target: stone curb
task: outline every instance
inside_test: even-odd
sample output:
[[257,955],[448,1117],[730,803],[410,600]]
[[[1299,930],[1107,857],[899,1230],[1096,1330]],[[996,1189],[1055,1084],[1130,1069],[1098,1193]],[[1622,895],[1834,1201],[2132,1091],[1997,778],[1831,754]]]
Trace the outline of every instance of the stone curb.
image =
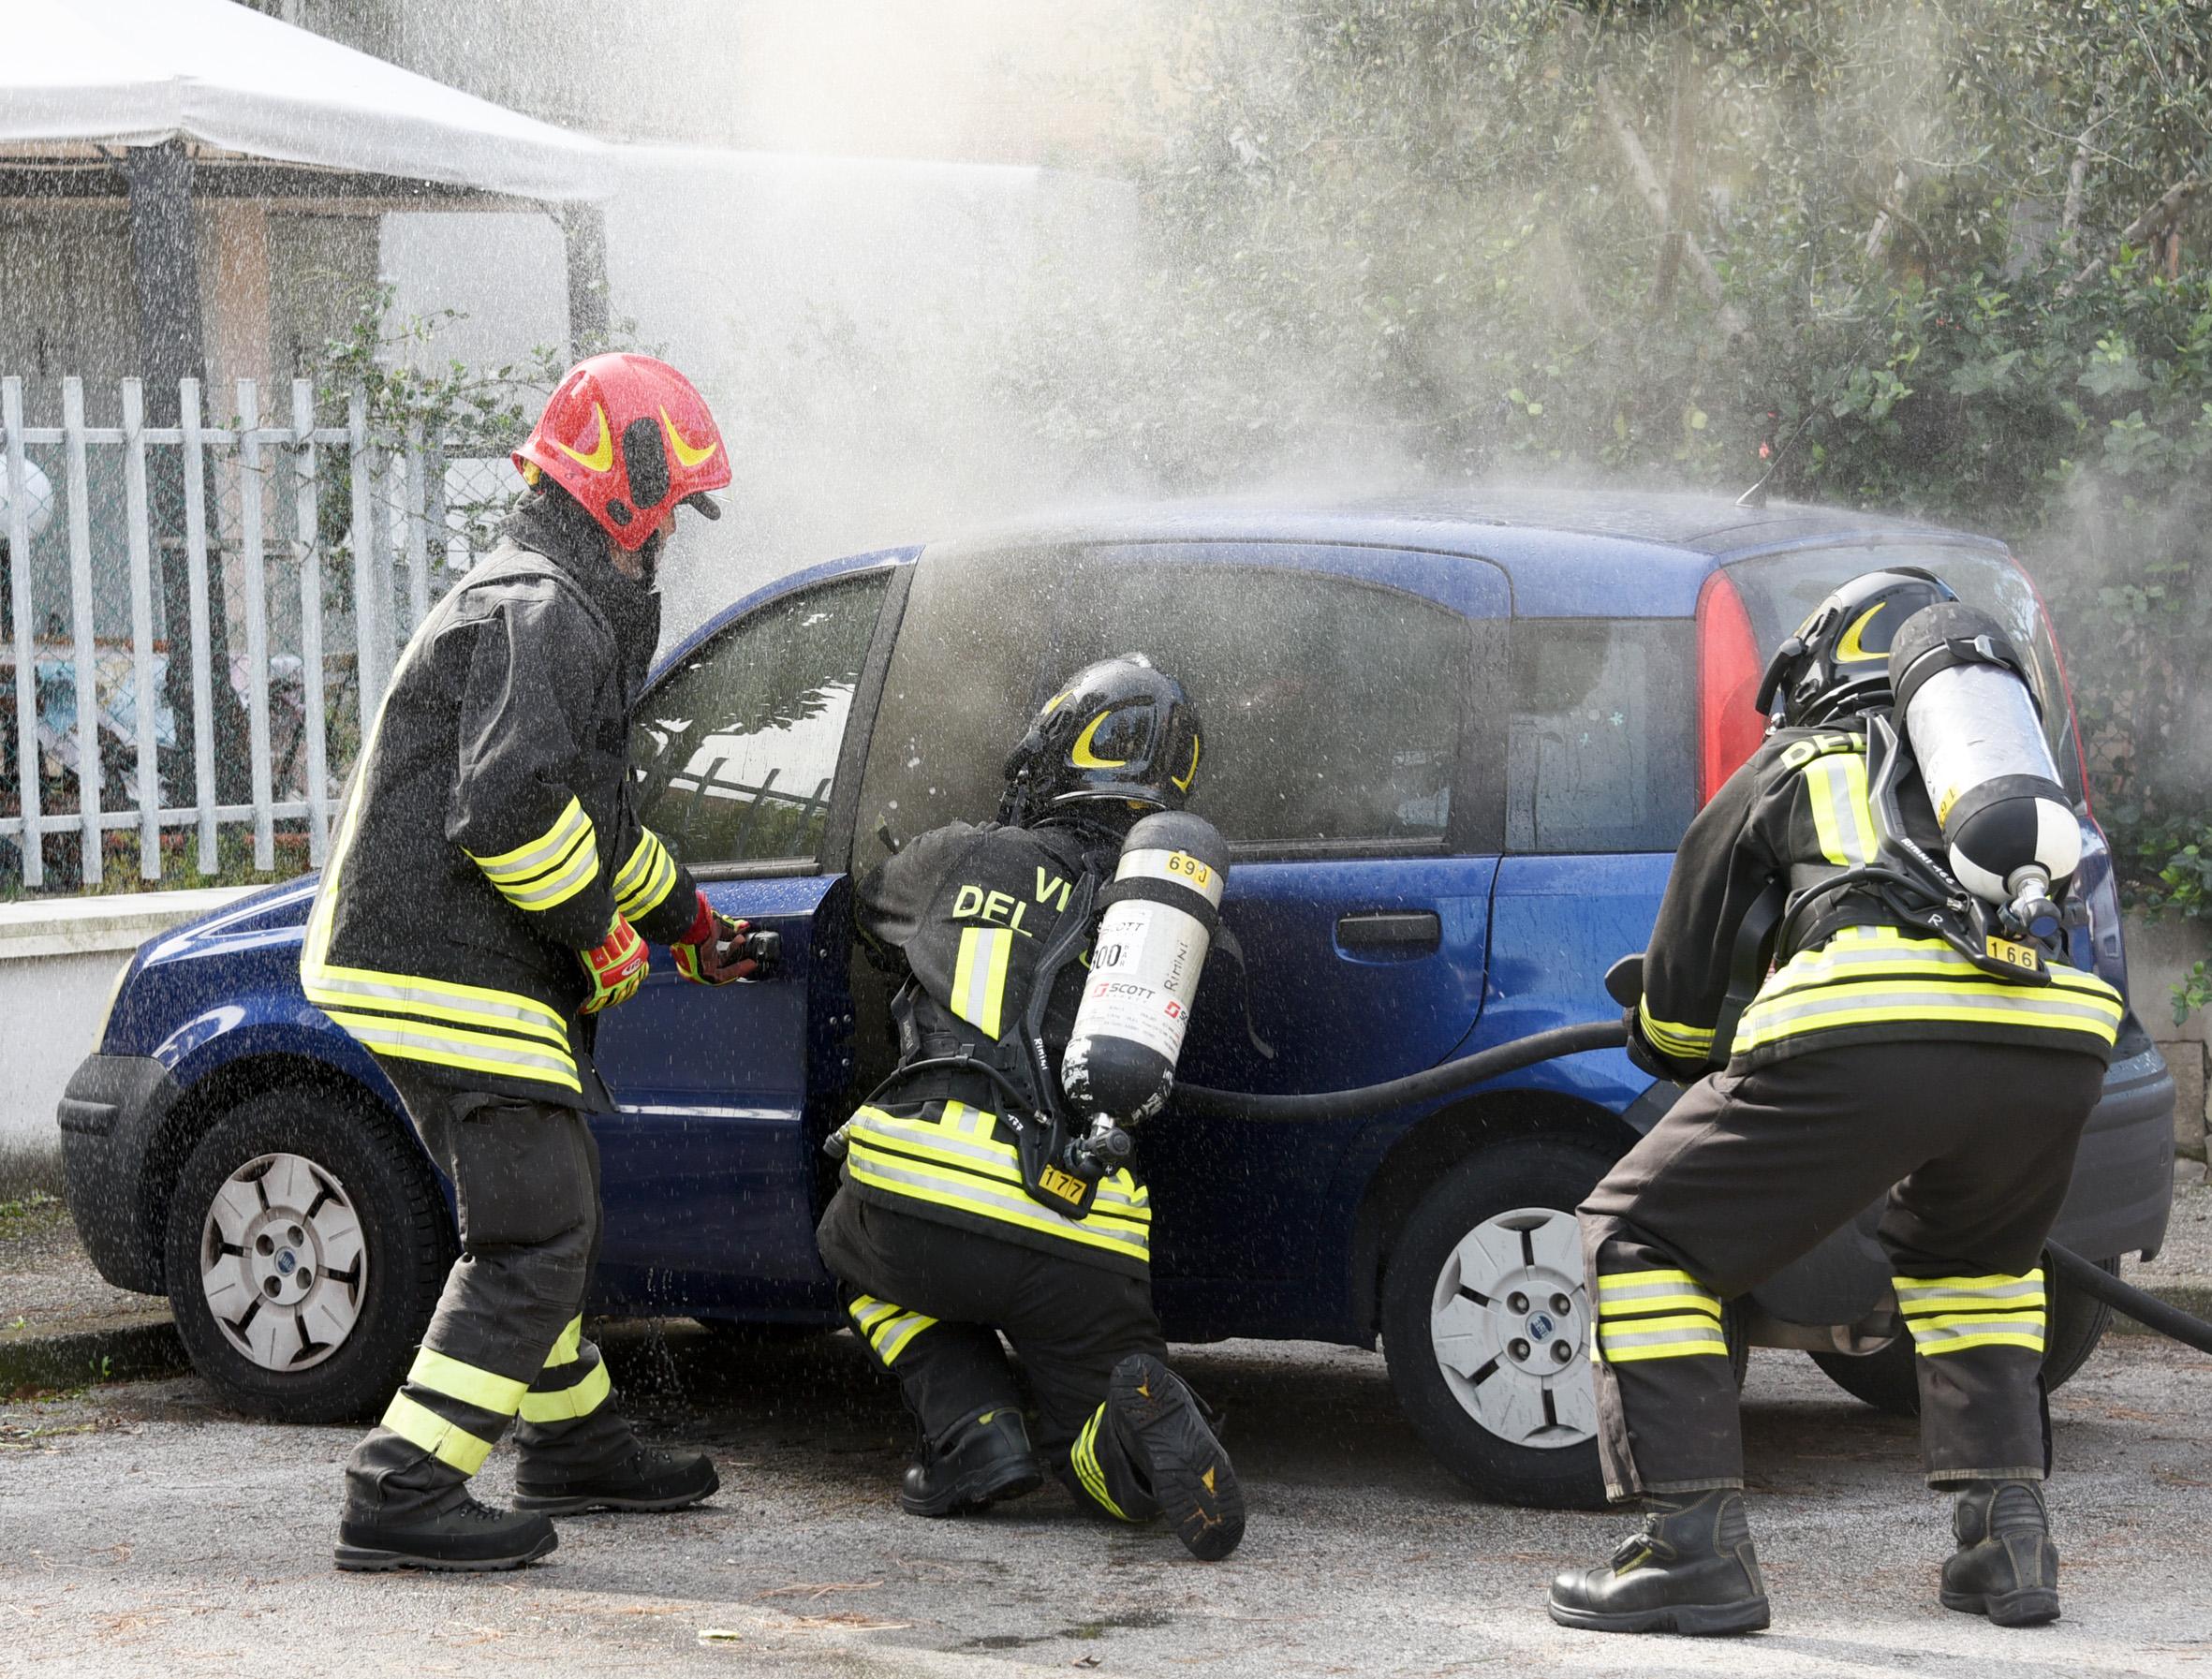
[[96,1382],[176,1374],[190,1367],[169,1311],[159,1308],[103,1321],[93,1327],[0,1332],[0,1395],[20,1389],[77,1388]]

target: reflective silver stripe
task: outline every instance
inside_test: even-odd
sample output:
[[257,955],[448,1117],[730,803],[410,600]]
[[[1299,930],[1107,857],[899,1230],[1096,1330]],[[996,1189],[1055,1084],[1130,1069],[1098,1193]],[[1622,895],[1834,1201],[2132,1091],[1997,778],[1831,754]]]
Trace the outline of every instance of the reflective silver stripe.
[[[1718,1319],[1721,1309],[1718,1298],[1692,1283],[1661,1282],[1631,1286],[1615,1287],[1600,1282],[1600,1311],[1605,1315],[1624,1314],[1637,1309],[1635,1303],[1651,1302],[1703,1312]],[[1653,1309],[1649,1304],[1640,1308],[1645,1311]]]
[[311,1000],[321,1004],[324,993],[334,998],[350,997],[412,1011],[420,1010],[468,1017],[494,1028],[511,1027],[567,1045],[568,1036],[550,1009],[451,994],[442,989],[424,988],[397,980],[369,980],[346,977],[325,970],[303,976],[302,983]]
[[1720,1351],[1726,1351],[1725,1336],[1719,1327],[1675,1327],[1640,1331],[1632,1323],[1617,1325],[1607,1323],[1600,1326],[1600,1336],[1602,1347],[1609,1353],[1624,1348],[1661,1346],[1709,1346]]
[[662,850],[643,882],[626,891],[617,884],[618,906],[626,918],[635,919],[650,911],[667,897],[676,876],[675,863]]
[[551,874],[524,884],[510,884],[494,878],[495,889],[519,907],[529,909],[553,906],[575,894],[598,875],[598,860],[589,832],[577,838],[574,853]]
[[917,1150],[976,1162],[1012,1172],[1018,1180],[1018,1156],[1011,1145],[996,1144],[964,1136],[923,1121],[906,1121],[863,1110],[870,1117],[857,1121],[848,1137],[857,1144],[879,1136],[887,1145],[903,1142]]
[[520,1043],[494,1043],[480,1038],[441,1034],[419,1023],[332,1012],[332,1018],[358,1040],[372,1048],[384,1047],[428,1052],[436,1059],[441,1052],[470,1062],[491,1063],[529,1073],[543,1072],[558,1075],[563,1081],[573,1081],[577,1073],[572,1057],[538,1053]]
[[907,1186],[937,1203],[956,1207],[966,1204],[1020,1224],[1076,1241],[1087,1240],[1120,1248],[1139,1258],[1148,1255],[1148,1239],[1143,1231],[1131,1232],[1082,1221],[1070,1221],[1044,1210],[1023,1194],[1005,1195],[987,1183],[968,1178],[952,1186],[878,1156],[864,1162],[865,1180],[878,1180]]
[[[1996,1307],[2031,1298],[2039,1305],[2044,1302],[2045,1286],[2039,1274],[2005,1281],[2000,1285],[1979,1286],[1960,1283],[1948,1286],[1931,1281],[1927,1286],[1908,1287],[1900,1283],[1896,1289],[1900,1305],[1906,1312],[1937,1310],[1936,1302],[1971,1302]],[[1973,1309],[1964,1305],[1943,1309]]]
[[937,1322],[936,1318],[908,1312],[885,1323],[871,1343],[886,1366],[892,1364],[909,1343],[921,1333]]
[[970,928],[963,935],[973,941],[967,965],[967,981],[964,996],[955,1000],[955,1010],[964,1020],[984,1026],[985,1030],[995,1031],[997,1011],[992,1008],[992,982],[995,967],[1002,985],[1005,969],[1000,964],[998,950],[1000,943],[1010,943],[1011,932],[995,929]]
[[1756,999],[1745,1014],[1747,1028],[1755,1019],[1762,1029],[1831,1015],[1880,1010],[1895,1018],[1924,1014],[1934,1007],[1987,1014],[2001,1021],[2005,1016],[2053,1015],[2081,1020],[2105,1031],[2117,1027],[2120,1007],[2070,1000],[2072,994],[2059,994],[2052,988],[1965,991],[1938,981],[1929,981],[1930,990],[1904,991],[1848,987],[1828,994],[1789,1002]]
[[655,879],[665,874],[668,880],[673,881],[674,865],[663,844],[650,831],[646,831],[615,878],[614,889],[618,896],[627,898],[637,895]]
[[2039,1348],[2044,1345],[2045,1319],[2040,1315],[2029,1318],[1980,1317],[1956,1324],[1936,1324],[1922,1320],[1908,1320],[1917,1348],[1929,1354],[1966,1349],[1959,1343],[1986,1344],[1991,1337],[2005,1337],[1998,1344],[2013,1344],[2014,1340],[2029,1340]]
[[574,798],[540,839],[509,852],[487,857],[468,853],[484,872],[496,882],[524,879],[551,864],[565,853],[579,832],[592,833],[593,826],[578,801]]
[[[1871,856],[1869,823],[1863,796],[1856,796],[1853,781],[1864,781],[1864,759],[1854,754],[1850,756],[1830,755],[1815,759],[1803,770],[1812,796],[1825,801],[1828,817],[1828,832],[1821,836],[1824,844],[1832,836],[1836,848],[1828,853],[1828,861],[1848,866],[1867,862]],[[1861,770],[1858,777],[1851,776],[1852,768]]]
[[[1831,944],[1819,950],[1801,952],[1773,977],[1762,995],[1766,997],[1828,980],[1838,971],[1857,969],[1889,969],[1897,979],[1939,981],[1954,979],[1970,981],[1981,987],[2011,984],[1986,976],[1964,955],[1944,945],[1919,944],[1885,946]],[[2110,989],[2098,978],[2055,964],[2051,970],[2055,988],[2072,994],[2101,998]]]

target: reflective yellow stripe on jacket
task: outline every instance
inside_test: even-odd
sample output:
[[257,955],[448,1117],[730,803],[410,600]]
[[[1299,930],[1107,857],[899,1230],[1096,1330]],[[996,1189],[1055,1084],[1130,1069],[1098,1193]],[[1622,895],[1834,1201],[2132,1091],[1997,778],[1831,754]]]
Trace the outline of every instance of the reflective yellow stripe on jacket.
[[857,1186],[1003,1223],[1087,1247],[1148,1262],[1150,1214],[1147,1192],[1123,1170],[1099,1183],[1091,1212],[1080,1220],[1064,1217],[1035,1201],[1024,1188],[1017,1150],[995,1136],[995,1115],[950,1100],[936,1119],[898,1117],[870,1106],[858,1110],[848,1131],[847,1172]]
[[538,911],[553,908],[596,881],[599,870],[595,826],[574,797],[542,834],[509,851],[491,856],[469,854],[497,891],[519,908]]
[[2074,1034],[2108,1050],[2114,1044],[2124,1009],[2117,993],[2101,978],[2054,964],[2050,986],[2027,986],[1986,976],[1941,940],[1915,938],[1889,927],[1844,928],[1820,949],[1801,951],[1768,979],[1741,1020],[1732,1049],[1738,1054],[1790,1038],[1838,1028],[1882,1024],[1954,1024]]
[[676,878],[676,864],[656,835],[645,830],[628,859],[618,870],[613,884],[617,910],[623,918],[634,922],[650,914],[666,899]]

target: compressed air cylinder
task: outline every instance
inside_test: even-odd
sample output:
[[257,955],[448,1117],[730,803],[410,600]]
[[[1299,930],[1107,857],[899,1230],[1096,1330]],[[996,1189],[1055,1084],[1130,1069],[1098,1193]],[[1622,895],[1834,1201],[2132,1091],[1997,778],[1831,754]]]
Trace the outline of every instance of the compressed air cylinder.
[[1062,1086],[1070,1101],[1087,1115],[1128,1125],[1156,1115],[1171,1095],[1199,979],[1217,921],[1227,871],[1229,847],[1211,824],[1186,812],[1158,812],[1137,821],[1126,839],[1113,881],[1101,896],[1105,908],[1090,956],[1090,972],[1062,1063]]
[[1984,611],[1954,600],[1928,606],[1898,626],[1889,659],[1898,717],[1915,757],[1959,883],[1986,902],[2003,905],[2045,898],[2072,876],[2080,862],[2081,830],[2057,775],[2022,660],[1999,625]]

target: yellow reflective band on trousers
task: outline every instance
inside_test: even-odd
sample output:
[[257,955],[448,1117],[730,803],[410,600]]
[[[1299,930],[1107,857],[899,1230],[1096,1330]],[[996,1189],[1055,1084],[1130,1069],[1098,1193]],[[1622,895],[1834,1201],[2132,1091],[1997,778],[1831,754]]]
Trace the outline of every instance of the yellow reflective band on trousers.
[[465,1476],[472,1476],[480,1468],[494,1443],[465,1431],[402,1392],[395,1395],[382,1417],[380,1424]]
[[469,1364],[425,1347],[420,1348],[407,1376],[406,1381],[502,1417],[513,1417],[528,1384]]
[[1827,862],[1848,866],[1872,862],[1878,847],[1867,793],[1866,759],[1861,751],[1827,754],[1807,763],[1802,772],[1812,813],[1817,839]]
[[1893,928],[1841,929],[1824,947],[1800,952],[1768,979],[1742,1018],[1732,1049],[1736,1053],[1827,1030],[1878,1024],[1956,1024],[2062,1034],[2110,1050],[2125,1009],[2115,989],[2094,975],[2053,963],[2049,986],[2023,985],[1984,975],[1963,955],[1939,940],[1909,937]]
[[550,1369],[574,1362],[579,1359],[582,1335],[582,1320],[580,1315],[569,1320],[560,1333],[545,1361],[545,1368]]
[[596,829],[577,800],[573,798],[545,833],[509,851],[488,857],[470,853],[494,888],[520,908],[543,911],[568,900],[595,881],[598,873]]
[[1703,1059],[1709,1054],[1715,1036],[1715,1029],[1659,1020],[1650,1013],[1641,997],[1638,1004],[1639,1022],[1645,1036],[1654,1046],[1668,1055],[1689,1060]]
[[661,841],[650,831],[645,831],[627,860],[617,873],[612,885],[618,911],[622,917],[634,922],[650,913],[665,900],[676,878],[676,866]]
[[848,1129],[847,1174],[855,1185],[1010,1225],[1073,1244],[1148,1261],[1150,1214],[1148,1192],[1122,1170],[1099,1184],[1091,1213],[1077,1220],[1052,1212],[1026,1194],[1015,1148],[994,1135],[995,1115],[949,1100],[936,1119],[902,1118],[870,1106],[859,1109]]
[[1920,1356],[1938,1357],[1986,1346],[2011,1346],[2041,1355],[2045,1348],[2047,1292],[2041,1267],[2020,1275],[2000,1274],[1938,1277],[1892,1277],[1899,1304]]
[[1009,929],[972,927],[964,929],[957,954],[950,1006],[955,1014],[976,1025],[994,1040],[1001,1035],[1003,1008],[1008,970],[1015,934]]
[[588,1416],[606,1401],[611,1392],[611,1377],[604,1362],[595,1362],[580,1379],[563,1390],[525,1392],[521,1400],[520,1414],[524,1421],[540,1424],[554,1423]]
[[891,1367],[917,1336],[938,1321],[936,1318],[907,1311],[892,1303],[863,1294],[856,1297],[848,1310],[856,1326],[885,1366]]
[[1091,1416],[1079,1433],[1071,1451],[1071,1460],[1081,1484],[1093,1500],[1111,1515],[1125,1522],[1130,1519],[1107,1490],[1103,1470],[1098,1460],[1096,1449],[1097,1434],[1104,1420],[1104,1407],[1102,1404]]
[[1600,1274],[1599,1285],[1599,1313],[1600,1318],[1635,1316],[1687,1310],[1701,1313],[1718,1322],[1721,1316],[1721,1302],[1687,1273],[1677,1270],[1647,1270],[1636,1272]]
[[1651,1268],[1600,1274],[1593,1355],[1603,1362],[1618,1363],[1656,1359],[1728,1354],[1718,1297],[1686,1272],[1670,1268]]

